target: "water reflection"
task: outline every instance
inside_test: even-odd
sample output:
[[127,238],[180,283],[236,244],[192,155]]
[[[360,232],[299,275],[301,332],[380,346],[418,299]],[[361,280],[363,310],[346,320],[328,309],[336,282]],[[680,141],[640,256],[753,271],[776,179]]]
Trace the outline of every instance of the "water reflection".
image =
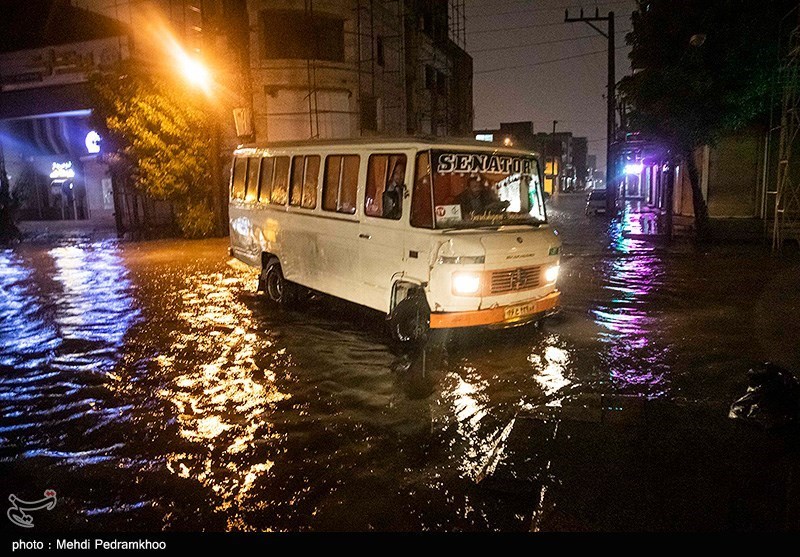
[[[55,326],[44,318],[42,306],[39,302],[39,292],[33,280],[34,270],[26,265],[22,258],[10,249],[0,251],[0,366],[7,366],[11,368],[40,368],[47,360],[51,351],[55,349],[61,342]],[[4,373],[1,381],[6,385],[13,379]]]
[[45,252],[24,249],[0,252],[0,384],[0,397],[4,402],[1,444],[22,458],[47,457],[71,465],[87,466],[106,461],[123,446],[104,435],[113,422],[129,420],[130,405],[114,399],[111,393],[118,378],[112,371],[120,357],[120,348],[129,329],[138,319],[139,313],[132,301],[130,283],[116,242],[99,242],[57,247]]
[[555,335],[548,335],[548,344],[544,346],[543,352],[534,352],[527,358],[534,370],[534,378],[546,396],[551,397],[572,383],[567,377],[572,364],[570,353],[564,348],[556,345],[557,341]]
[[[294,365],[291,355],[257,332],[252,313],[238,298],[239,291],[246,290],[251,277],[247,275],[227,277],[219,273],[192,275],[178,295],[182,303],[176,315],[179,322],[171,334],[172,342],[167,352],[157,358],[161,369],[172,380],[157,394],[174,405],[181,436],[190,443],[187,450],[167,454],[167,469],[179,477],[195,479],[215,492],[215,510],[235,510],[257,483],[270,473],[275,457],[270,447],[281,437],[274,430],[270,414],[278,402],[290,397],[276,386],[276,374],[286,374]],[[263,351],[272,355],[266,366],[255,362]],[[238,520],[232,511],[230,521]]]
[[79,362],[96,371],[107,371],[113,366],[127,332],[139,317],[139,309],[134,305],[131,295],[132,286],[128,278],[126,269],[115,244],[102,244],[62,246],[51,249],[49,253],[55,265],[54,279],[61,287],[59,295],[55,299],[55,309],[54,322],[63,340],[83,341],[86,356],[82,359],[73,353],[59,359],[59,363],[75,365]]
[[662,255],[651,245],[645,242],[625,237],[623,233],[631,216],[630,211],[625,211],[619,220],[612,222],[610,238],[611,254],[601,261],[599,270],[603,278],[603,288],[608,294],[604,299],[596,301],[591,311],[595,321],[601,328],[598,337],[607,347],[601,358],[613,385],[622,392],[640,393],[655,397],[666,394],[668,387],[667,380],[669,368],[670,346],[661,341],[665,324],[659,312],[655,308],[654,299],[665,286],[665,264]]

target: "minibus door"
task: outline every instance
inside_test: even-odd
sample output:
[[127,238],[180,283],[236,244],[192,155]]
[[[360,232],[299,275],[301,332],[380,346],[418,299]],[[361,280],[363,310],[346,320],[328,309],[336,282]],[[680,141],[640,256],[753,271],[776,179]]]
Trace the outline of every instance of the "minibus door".
[[404,232],[407,226],[408,212],[405,184],[407,181],[405,168],[406,155],[372,155],[369,160],[364,217],[360,220],[359,237],[359,264],[367,305],[388,312],[393,277],[404,269]]

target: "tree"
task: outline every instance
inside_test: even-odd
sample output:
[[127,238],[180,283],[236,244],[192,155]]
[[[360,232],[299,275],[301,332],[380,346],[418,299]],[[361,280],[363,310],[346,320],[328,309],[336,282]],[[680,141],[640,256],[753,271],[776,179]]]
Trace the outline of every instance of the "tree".
[[633,27],[626,40],[633,47],[630,56],[634,73],[622,79],[618,89],[632,109],[629,118],[631,127],[650,137],[665,142],[683,161],[691,183],[697,237],[703,239],[708,237],[708,210],[702,194],[694,152],[697,147],[715,143],[722,135],[734,131],[768,113],[771,101],[770,86],[779,69],[779,40],[782,18],[792,7],[792,0],[764,0],[760,2],[749,0],[637,0],[638,7],[632,18]]
[[135,71],[132,67],[121,67],[118,72],[93,75],[91,81],[95,104],[93,118],[103,137],[105,156],[117,176],[126,176],[138,191],[158,199],[170,201],[175,205],[177,225],[186,237],[202,237],[210,235],[214,229],[211,141],[211,121],[203,109],[202,100],[156,76]]
[[0,245],[10,243],[21,238],[21,234],[15,223],[15,214],[17,207],[17,202],[11,194],[9,178],[6,171],[3,147],[0,142]]

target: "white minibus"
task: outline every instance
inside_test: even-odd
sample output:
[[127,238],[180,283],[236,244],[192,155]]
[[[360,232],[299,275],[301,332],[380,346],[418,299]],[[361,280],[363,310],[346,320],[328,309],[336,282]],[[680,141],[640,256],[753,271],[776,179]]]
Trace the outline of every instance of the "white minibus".
[[558,310],[560,294],[556,287],[561,245],[557,232],[547,223],[539,161],[536,153],[470,140],[402,138],[400,139],[314,140],[239,147],[233,154],[229,206],[231,255],[261,270],[259,288],[275,304],[287,304],[309,289],[342,298],[385,313],[393,336],[400,341],[424,339],[430,329],[483,326],[506,327],[538,320]]

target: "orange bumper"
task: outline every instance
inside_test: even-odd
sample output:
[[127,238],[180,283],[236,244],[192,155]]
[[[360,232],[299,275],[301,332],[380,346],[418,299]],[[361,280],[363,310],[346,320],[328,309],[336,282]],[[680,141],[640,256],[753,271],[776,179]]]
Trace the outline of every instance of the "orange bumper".
[[[517,305],[497,307],[491,309],[461,312],[439,313],[432,313],[430,317],[430,327],[434,329],[509,324],[515,324],[536,319],[558,307],[560,298],[560,291],[555,291],[543,297]],[[512,309],[524,306],[525,312],[520,315]]]

